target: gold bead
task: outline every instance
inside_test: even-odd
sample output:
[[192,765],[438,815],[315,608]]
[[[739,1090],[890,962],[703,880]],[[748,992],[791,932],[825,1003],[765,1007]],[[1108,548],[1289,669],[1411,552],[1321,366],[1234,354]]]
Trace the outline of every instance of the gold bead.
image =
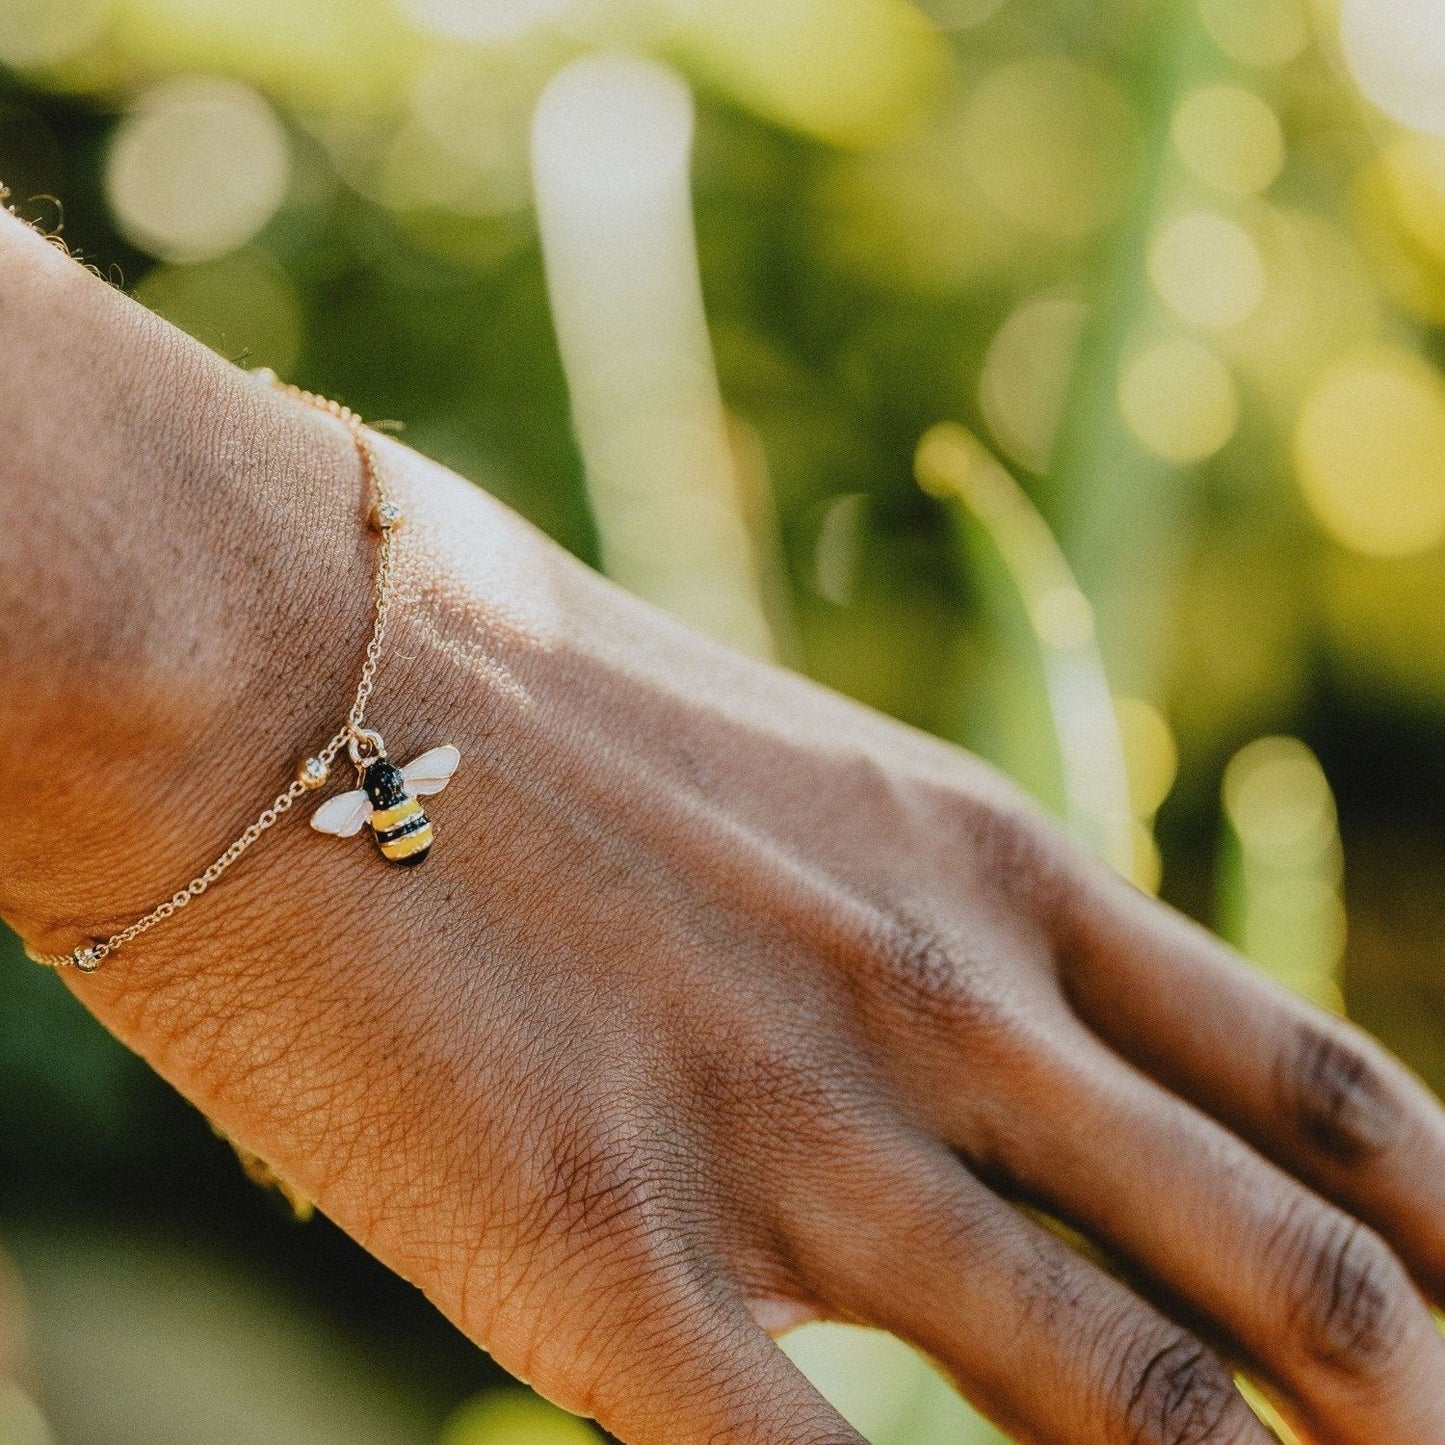
[[297,774],[297,780],[306,790],[314,790],[324,785],[329,775],[329,766],[319,757],[309,757],[300,764]]

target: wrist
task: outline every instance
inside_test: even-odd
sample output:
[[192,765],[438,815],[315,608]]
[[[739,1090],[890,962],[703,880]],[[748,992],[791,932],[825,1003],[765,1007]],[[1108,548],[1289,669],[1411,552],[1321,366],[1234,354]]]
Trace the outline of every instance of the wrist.
[[100,927],[169,889],[214,842],[218,852],[237,818],[258,812],[298,753],[325,740],[346,711],[368,625],[376,537],[365,528],[366,497],[354,447],[343,426],[291,402],[143,311],[7,215],[0,217],[0,495],[9,522],[0,534],[0,725],[0,789],[38,800],[25,836],[4,845],[0,909],[28,934]]

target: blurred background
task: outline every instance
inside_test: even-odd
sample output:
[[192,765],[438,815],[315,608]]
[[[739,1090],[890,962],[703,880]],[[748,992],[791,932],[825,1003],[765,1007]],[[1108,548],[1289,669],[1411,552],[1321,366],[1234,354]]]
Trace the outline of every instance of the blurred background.
[[[142,301],[228,356],[339,397],[503,498],[588,561],[696,625],[992,757],[1059,813],[1082,843],[1226,934],[1266,971],[1378,1032],[1438,1088],[1445,1086],[1445,977],[1436,965],[1445,890],[1445,14],[1433,0],[98,0],[5,0],[0,7],[0,174],[17,208]],[[108,1037],[9,941],[0,963],[0,1315],[0,1445],[563,1444],[601,1437],[532,1398],[323,1220],[297,1223],[281,1198],[253,1187],[205,1122]],[[810,1326],[786,1347],[878,1445],[996,1440],[910,1351],[869,1333]]]

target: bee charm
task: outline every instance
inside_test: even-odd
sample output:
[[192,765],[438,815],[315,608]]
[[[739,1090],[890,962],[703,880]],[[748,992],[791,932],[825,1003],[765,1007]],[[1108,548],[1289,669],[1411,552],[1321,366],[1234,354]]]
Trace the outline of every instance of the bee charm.
[[357,763],[361,787],[321,803],[311,818],[311,826],[318,831],[341,837],[353,836],[369,823],[382,856],[400,866],[418,866],[427,857],[434,839],[434,827],[417,798],[443,791],[460,761],[460,751],[449,745],[433,748],[400,769],[390,762],[377,741],[377,754]]

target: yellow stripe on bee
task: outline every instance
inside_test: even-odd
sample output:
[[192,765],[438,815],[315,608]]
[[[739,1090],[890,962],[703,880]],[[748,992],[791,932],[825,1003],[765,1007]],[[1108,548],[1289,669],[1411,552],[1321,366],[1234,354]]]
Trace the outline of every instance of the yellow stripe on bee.
[[409,857],[423,850],[431,845],[434,839],[434,830],[429,824],[417,831],[391,842],[384,842],[380,844],[381,851],[387,859],[395,861]]
[[375,832],[385,832],[397,826],[421,811],[421,805],[417,799],[409,797],[389,809],[373,811],[370,822]]

